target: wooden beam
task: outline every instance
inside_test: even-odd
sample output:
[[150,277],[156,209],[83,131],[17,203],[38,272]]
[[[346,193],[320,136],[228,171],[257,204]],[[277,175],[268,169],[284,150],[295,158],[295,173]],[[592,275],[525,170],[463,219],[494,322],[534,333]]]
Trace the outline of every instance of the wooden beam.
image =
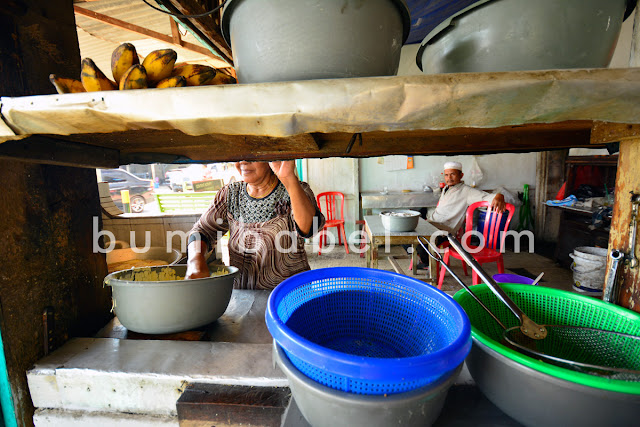
[[31,136],[18,141],[10,141],[0,144],[0,158],[4,158],[33,163],[90,168],[117,168],[121,164],[118,150],[73,142],[64,141],[43,136]]
[[[76,14],[83,16],[123,29],[154,39],[162,41],[170,44],[175,45],[173,37],[126,22],[103,14],[82,8],[74,4],[74,10]],[[230,65],[204,47],[191,43],[183,42],[177,45],[183,48],[206,56],[220,61],[220,67],[227,67]]]
[[[217,12],[203,17],[195,18],[177,18],[181,23],[200,35],[200,37],[225,60],[230,64],[233,64],[233,58],[231,50],[221,34],[220,27],[220,23]],[[200,4],[194,0],[163,0],[159,1],[171,12],[178,13],[185,15],[191,15],[200,14],[206,12],[205,8]]]
[[625,124],[601,122],[594,122],[590,139],[592,144],[600,144],[633,139],[640,137],[640,125],[636,124]]
[[184,156],[196,161],[277,160],[302,158],[347,157],[353,158],[381,156],[393,154],[420,155],[445,154],[483,154],[501,152],[525,152],[555,150],[577,147],[593,147],[589,142],[591,122],[573,121],[560,123],[502,127],[489,129],[479,128],[458,128],[442,130],[424,130],[389,132],[374,132],[362,133],[363,144],[356,142],[348,154],[346,150],[353,135],[349,133],[305,134],[282,138],[240,135],[213,134],[197,136],[187,135],[177,130],[161,130],[144,129],[121,132],[82,134],[54,137],[60,139],[116,149],[121,152],[121,156],[136,153],[160,153],[164,155]]
[[[400,154],[398,155],[467,154],[478,154],[500,152],[518,152],[562,149],[589,145],[589,129],[570,128],[562,129],[554,129],[545,125],[524,127],[507,127],[491,129],[478,129],[474,128],[452,129],[441,131],[431,131],[425,130],[406,132],[371,132],[362,134],[363,141],[362,146],[356,143],[348,153],[349,157],[367,157]],[[324,147],[330,146],[337,134],[323,135]],[[343,134],[343,154],[345,154],[350,136]]]
[[181,37],[181,34],[179,30],[177,22],[171,17],[169,17],[170,25],[172,33],[173,43],[182,47],[184,43]]

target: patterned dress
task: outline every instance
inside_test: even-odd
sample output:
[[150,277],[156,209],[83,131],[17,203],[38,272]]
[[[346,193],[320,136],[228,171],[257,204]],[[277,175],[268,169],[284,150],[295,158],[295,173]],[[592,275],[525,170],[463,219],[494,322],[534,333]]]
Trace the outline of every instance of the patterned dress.
[[285,279],[310,268],[304,246],[304,238],[311,237],[323,228],[325,220],[317,206],[315,196],[307,183],[301,182],[303,188],[316,210],[311,230],[305,234],[301,232],[294,220],[290,197],[283,184],[279,182],[272,192],[266,197],[258,199],[252,197],[248,194],[245,182],[236,182],[224,186],[216,195],[210,206],[192,228],[189,242],[194,241],[198,233],[210,248],[215,247],[217,240],[229,230],[230,234],[229,244],[230,264],[240,269],[240,274],[235,278],[234,289],[272,289]]

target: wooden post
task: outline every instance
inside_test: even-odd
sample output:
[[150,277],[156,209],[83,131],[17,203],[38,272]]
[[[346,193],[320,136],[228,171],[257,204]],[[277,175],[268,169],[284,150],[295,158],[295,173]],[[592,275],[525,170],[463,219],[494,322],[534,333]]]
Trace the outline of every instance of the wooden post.
[[[609,253],[615,249],[620,250],[628,255],[635,256],[638,246],[637,238],[635,247],[630,248],[631,198],[631,193],[640,193],[640,172],[638,165],[640,158],[640,138],[623,140],[620,144],[620,150],[615,189],[615,200],[609,238]],[[627,263],[619,276],[620,290],[617,300],[619,305],[640,312],[640,266],[631,269]],[[640,6],[635,10],[632,40],[630,54],[629,67],[640,67]],[[607,272],[611,263],[611,259],[607,259]],[[610,283],[605,283],[604,288],[606,290]]]
[[560,220],[560,214],[558,209],[549,209],[545,203],[547,200],[555,198],[565,179],[565,161],[568,154],[568,150],[555,150],[557,151],[540,152],[537,156],[536,189],[535,187],[535,233],[536,239],[542,242],[557,242]]
[[[0,279],[0,326],[11,399],[15,415],[11,424],[8,408],[2,408],[6,425],[33,426],[33,409],[25,372],[48,352],[61,345],[72,336],[91,336],[110,319],[110,297],[108,289],[103,289],[102,280],[107,271],[104,255],[92,251],[93,216],[101,217],[95,170],[37,164],[0,159],[0,181],[3,185],[0,201],[0,258],[4,261]],[[78,78],[80,73],[80,56],[72,2],[68,0],[26,0],[0,2],[0,95],[7,96],[41,95],[56,93],[48,78],[50,73]]]
[[[638,166],[640,155],[640,138],[621,142],[615,189],[615,200],[609,240],[609,251],[616,249],[620,250],[628,255],[633,254],[638,254],[638,248],[640,241],[636,239],[635,247],[630,248],[631,197],[631,193],[640,193],[640,170]],[[627,264],[620,275],[620,291],[617,304],[640,313],[640,266],[631,269]],[[607,260],[607,268],[611,261]],[[611,285],[606,283],[605,288]]]

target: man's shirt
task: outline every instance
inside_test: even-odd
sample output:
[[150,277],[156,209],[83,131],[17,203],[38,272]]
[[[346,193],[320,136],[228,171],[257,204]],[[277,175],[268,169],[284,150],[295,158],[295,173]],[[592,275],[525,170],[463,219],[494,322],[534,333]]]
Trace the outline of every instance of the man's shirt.
[[462,182],[452,186],[448,186],[443,189],[437,206],[433,212],[429,215],[429,221],[438,228],[455,234],[464,222],[467,208],[472,204],[476,202],[483,201],[491,202],[496,194],[490,194],[480,190],[470,187]]

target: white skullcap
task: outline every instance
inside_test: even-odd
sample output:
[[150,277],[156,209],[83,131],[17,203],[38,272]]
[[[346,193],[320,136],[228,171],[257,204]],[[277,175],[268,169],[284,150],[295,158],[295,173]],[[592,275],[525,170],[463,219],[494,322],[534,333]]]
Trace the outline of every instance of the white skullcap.
[[460,162],[452,161],[450,162],[446,162],[444,165],[444,170],[450,169],[454,169],[462,171],[462,165]]

